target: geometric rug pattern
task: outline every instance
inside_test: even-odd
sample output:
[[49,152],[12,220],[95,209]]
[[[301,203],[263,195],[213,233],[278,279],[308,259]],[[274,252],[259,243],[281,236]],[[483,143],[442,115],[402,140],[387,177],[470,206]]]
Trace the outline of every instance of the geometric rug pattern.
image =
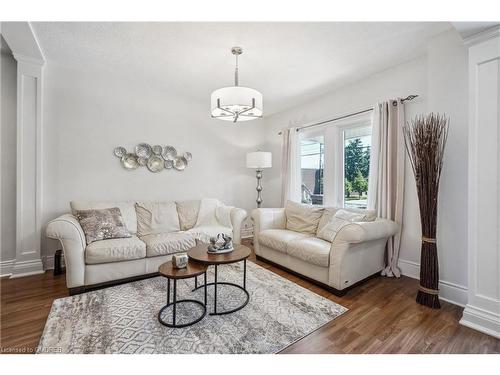
[[[197,353],[276,353],[344,313],[347,309],[253,263],[247,261],[247,289],[250,295],[249,303],[243,309],[229,315],[211,316],[208,312],[213,311],[213,287],[208,287],[207,316],[197,324],[183,328],[170,328],[158,323],[158,311],[166,304],[167,280],[160,276],[55,300],[52,306],[38,349],[38,353],[153,353],[164,354]],[[230,286],[218,285],[218,311],[234,308],[244,301],[243,291]],[[243,271],[241,263],[218,266],[218,280],[242,284]],[[193,293],[194,279],[177,281],[177,298],[203,300],[203,287]],[[192,320],[201,313],[200,307],[195,304],[183,304],[177,306],[177,323]],[[213,266],[207,271],[208,282],[213,281]],[[165,312],[164,319],[171,320],[171,308]],[[198,277],[198,283],[203,283],[203,277]]]

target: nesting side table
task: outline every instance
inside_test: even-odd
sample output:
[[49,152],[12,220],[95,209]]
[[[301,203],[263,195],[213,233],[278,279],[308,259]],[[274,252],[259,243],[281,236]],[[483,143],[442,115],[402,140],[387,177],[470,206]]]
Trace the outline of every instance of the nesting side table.
[[[207,277],[206,273],[207,269],[207,265],[201,263],[189,262],[186,268],[177,269],[173,267],[171,260],[159,266],[159,274],[167,278],[167,304],[161,308],[158,314],[158,319],[160,323],[168,327],[175,328],[180,328],[192,325],[202,320],[206,316],[207,296]],[[180,279],[195,278],[195,282],[197,285],[197,277],[204,274],[204,300],[203,302],[191,299],[185,299],[177,300],[177,280]],[[177,305],[187,302],[198,304],[203,308],[202,313],[198,318],[187,323],[177,324]],[[165,321],[162,317],[162,313],[168,308],[172,308],[172,322]],[[172,303],[170,300],[171,290],[171,279],[173,282],[173,290]]]

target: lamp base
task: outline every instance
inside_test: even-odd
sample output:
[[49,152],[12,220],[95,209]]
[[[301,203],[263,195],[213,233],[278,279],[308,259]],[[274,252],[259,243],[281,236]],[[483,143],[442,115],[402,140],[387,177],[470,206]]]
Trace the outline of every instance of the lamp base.
[[262,192],[263,188],[261,184],[262,174],[263,171],[259,169],[257,169],[256,172],[257,184],[256,188],[257,192],[257,200],[256,198],[257,207],[260,208],[262,203],[261,190]]

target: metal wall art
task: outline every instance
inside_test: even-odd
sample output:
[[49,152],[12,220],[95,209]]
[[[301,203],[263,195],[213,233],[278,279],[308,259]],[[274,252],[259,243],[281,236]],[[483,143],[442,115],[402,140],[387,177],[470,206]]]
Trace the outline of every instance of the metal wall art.
[[174,169],[182,172],[188,165],[192,158],[192,154],[190,152],[180,153],[172,146],[166,146],[156,145],[152,146],[145,143],[140,143],[134,149],[135,153],[129,152],[123,147],[120,146],[115,148],[113,152],[116,157],[120,158],[123,167],[128,170],[132,170],[136,169],[140,166],[145,166],[149,170],[154,173],[160,172],[164,169]]

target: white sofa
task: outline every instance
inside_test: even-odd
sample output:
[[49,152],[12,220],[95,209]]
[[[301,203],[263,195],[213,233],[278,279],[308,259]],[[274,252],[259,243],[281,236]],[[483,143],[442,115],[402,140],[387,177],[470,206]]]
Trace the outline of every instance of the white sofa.
[[[374,221],[350,223],[340,229],[333,242],[328,242],[314,235],[288,230],[285,208],[262,208],[252,211],[252,217],[254,224],[254,247],[257,258],[271,263],[301,276],[339,295],[344,294],[351,287],[380,272],[384,266],[385,247],[389,237],[394,236],[400,227],[395,222],[378,218]],[[334,215],[338,208],[325,208],[323,215]]]
[[[196,244],[196,240],[207,242],[208,238],[222,232],[230,235],[235,243],[239,243],[242,224],[247,215],[246,210],[226,206],[214,199],[203,199],[198,201],[175,202],[174,214],[179,218],[179,230],[168,233],[153,234],[137,237],[137,219],[135,202],[85,202],[75,201],[71,202],[72,214],[65,214],[49,222],[45,230],[47,237],[59,240],[62,246],[66,267],[66,282],[71,295],[114,282],[141,278],[158,272],[159,265],[171,259],[173,254],[187,251]],[[87,245],[83,229],[74,215],[76,210],[112,208],[118,206],[131,237],[104,240],[93,242]],[[226,218],[218,218],[218,207],[225,207]]]

